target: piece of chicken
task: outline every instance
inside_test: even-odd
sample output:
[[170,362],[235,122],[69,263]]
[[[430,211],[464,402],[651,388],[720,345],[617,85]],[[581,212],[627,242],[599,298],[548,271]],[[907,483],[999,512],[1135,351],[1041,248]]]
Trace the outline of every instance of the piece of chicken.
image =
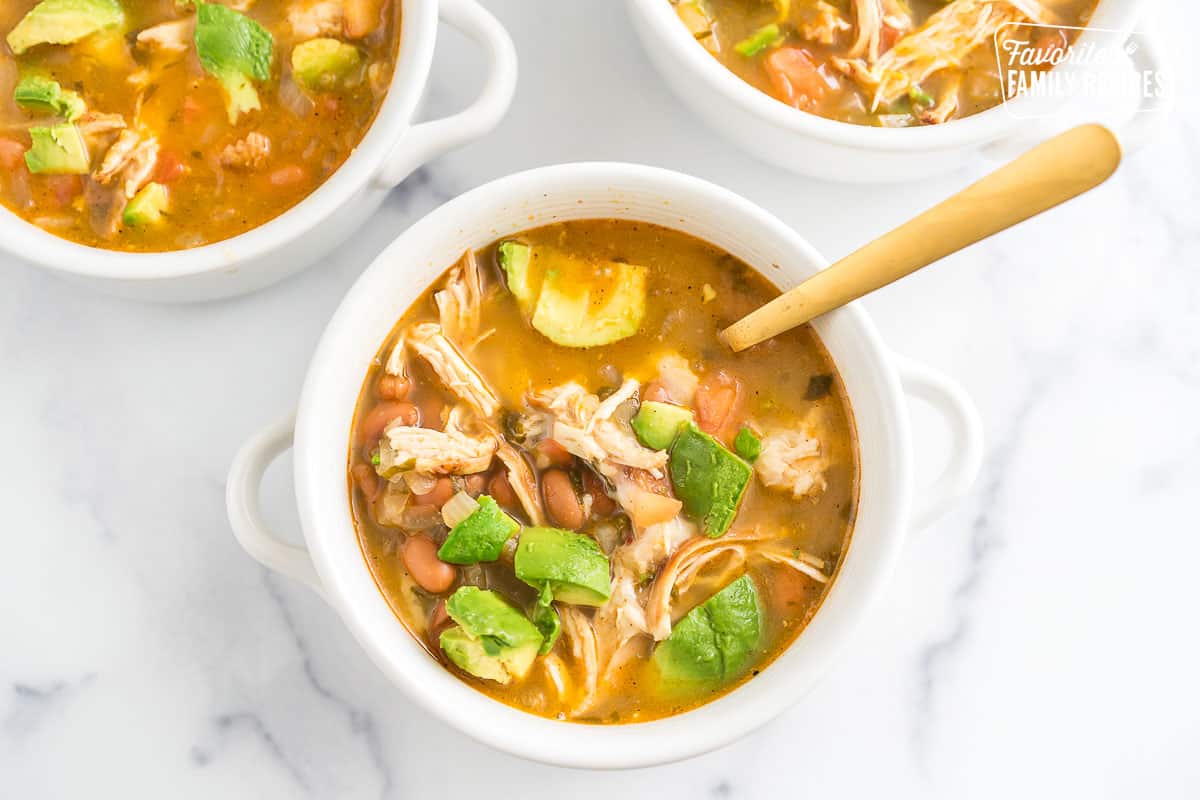
[[132,199],[141,187],[148,182],[157,162],[159,146],[156,139],[152,137],[143,138],[140,134],[130,129],[124,129],[106,154],[99,168],[92,174],[95,181],[106,186],[119,178],[123,180],[123,190],[126,198]]
[[192,45],[196,22],[196,16],[192,15],[186,17],[161,23],[142,30],[136,35],[136,41],[138,46],[156,53],[179,55],[187,52]]
[[394,423],[385,428],[380,444],[378,473],[387,478],[395,478],[405,471],[411,470],[427,475],[464,475],[482,472],[488,469],[497,450],[497,436],[485,428],[477,432],[469,432],[469,418],[463,407],[455,407],[449,414],[443,431]]
[[481,313],[482,289],[478,264],[473,250],[467,250],[451,270],[443,288],[434,294],[434,299],[439,311],[440,322],[445,335],[461,348],[469,352],[476,342],[479,332]]
[[659,476],[667,461],[667,453],[646,448],[638,442],[631,429],[620,425],[611,418],[620,405],[636,396],[640,385],[636,380],[627,379],[618,390],[603,401],[574,381],[534,395],[529,399],[532,406],[546,410],[555,417],[550,437],[574,455],[588,461],[602,476],[614,481],[621,477],[621,465],[646,470]]
[[257,131],[252,131],[243,138],[226,146],[221,153],[220,160],[223,166],[242,171],[252,171],[260,169],[266,164],[271,154],[271,141],[269,137]]
[[318,0],[318,2],[298,2],[290,4],[287,14],[287,21],[296,39],[310,39],[320,37],[340,37],[343,31],[344,19],[344,10],[341,0]]
[[761,482],[768,487],[789,492],[795,500],[821,492],[826,488],[825,471],[827,464],[823,457],[819,439],[801,430],[789,429],[772,432],[763,437],[759,456],[754,463],[754,468]]
[[469,362],[455,344],[445,336],[440,325],[433,323],[421,323],[410,328],[405,336],[408,346],[427,363],[449,391],[466,403],[484,419],[493,419],[501,408],[499,399],[480,374]]

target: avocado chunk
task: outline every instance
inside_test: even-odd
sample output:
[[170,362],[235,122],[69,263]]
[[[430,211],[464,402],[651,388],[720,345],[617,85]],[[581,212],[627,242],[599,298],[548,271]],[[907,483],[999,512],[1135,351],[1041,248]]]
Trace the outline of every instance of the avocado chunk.
[[603,269],[609,273],[606,280],[590,284],[575,282],[569,272],[552,269],[546,273],[531,321],[533,327],[555,343],[568,347],[584,348],[609,344],[636,334],[645,314],[646,267],[610,261]]
[[756,587],[749,575],[743,575],[687,614],[673,629],[670,636],[656,647],[652,659],[660,675],[668,681],[690,683],[695,682],[722,683],[738,676],[759,646],[763,625],[761,605]]
[[332,38],[317,38],[302,43],[293,48],[291,56],[293,75],[300,84],[313,91],[330,90],[354,84],[361,78],[362,55],[356,46]]
[[98,31],[124,23],[124,13],[118,0],[43,0],[28,12],[7,36],[7,42],[15,55],[20,55],[31,48],[43,44],[72,44]]
[[90,166],[90,160],[85,143],[77,127],[69,122],[45,127],[32,127],[29,131],[32,141],[31,147],[25,154],[26,165],[31,173],[60,175],[79,174],[88,174]]
[[438,559],[448,563],[462,565],[496,561],[501,555],[504,545],[519,529],[519,524],[504,512],[492,498],[482,494],[477,500],[479,508],[453,527],[438,552]]
[[755,432],[748,427],[743,426],[739,431],[734,440],[734,449],[737,454],[748,462],[752,462],[757,459],[761,452],[761,440]]
[[704,533],[711,538],[719,537],[727,531],[733,522],[752,474],[751,467],[720,444],[716,439],[700,430],[694,422],[684,426],[670,452],[668,468],[676,496],[682,501],[685,512],[700,523]]
[[22,76],[14,91],[14,101],[24,110],[32,113],[49,114],[63,117],[72,122],[86,111],[86,104],[76,92],[63,89],[59,83],[47,77],[36,75]]
[[135,227],[143,227],[159,224],[163,219],[163,212],[168,208],[168,195],[167,188],[162,184],[151,182],[144,186],[128,203],[123,213],[123,221],[125,225]]
[[635,434],[640,442],[647,447],[659,450],[668,449],[675,440],[681,427],[694,419],[690,410],[673,404],[655,401],[643,401],[630,423]]
[[438,642],[452,663],[472,675],[504,684],[527,675],[543,642],[542,634],[526,616],[506,602],[498,593],[472,586],[462,586],[446,602],[446,612],[457,625],[443,632]]
[[530,246],[516,241],[504,241],[498,247],[499,264],[505,273],[509,290],[514,296],[523,310],[528,314],[535,303],[537,292],[532,280],[530,265],[532,252]]
[[551,605],[544,605],[537,602],[531,615],[532,622],[536,626],[543,636],[544,640],[538,652],[539,655],[545,655],[552,650],[561,633],[561,619],[556,609]]
[[555,600],[576,605],[601,606],[607,601],[611,588],[608,559],[594,540],[588,536],[550,527],[529,527],[522,532],[514,559],[514,570],[518,578],[543,593],[543,598],[551,597]]
[[262,108],[252,80],[266,81],[270,76],[273,53],[273,36],[255,20],[228,7],[213,3],[197,2],[197,19],[194,40],[199,58],[204,69],[220,81],[225,91],[227,111],[231,123],[235,123],[241,114]]

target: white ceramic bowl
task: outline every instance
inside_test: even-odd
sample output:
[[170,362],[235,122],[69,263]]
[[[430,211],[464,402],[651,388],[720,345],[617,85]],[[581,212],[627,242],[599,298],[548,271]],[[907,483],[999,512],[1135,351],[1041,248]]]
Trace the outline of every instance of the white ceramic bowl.
[[[475,739],[520,756],[561,765],[598,768],[635,767],[682,759],[720,746],[756,728],[799,700],[829,665],[885,583],[910,524],[932,520],[971,484],[981,461],[980,427],[971,401],[953,382],[889,352],[860,306],[851,305],[820,318],[815,325],[844,379],[857,427],[861,452],[861,493],[855,530],[840,575],[813,621],[793,645],[756,678],[717,701],[673,718],[640,724],[601,726],[557,722],[513,709],[474,690],[435,662],[397,620],[366,567],[348,508],[345,474],[353,411],[368,365],[394,324],[421,292],[467,249],[532,227],[568,219],[611,218],[640,220],[679,229],[713,243],[760,269],[786,288],[821,269],[827,262],[799,235],[765,211],[727,190],[682,174],[639,165],[594,163],[547,167],[506,177],[475,189],[440,207],[398,237],[352,287],[324,332],[310,366],[294,422],[295,488],[305,547],[286,545],[265,529],[258,508],[258,484],[268,463],[293,442],[293,420],[274,425],[248,443],[234,460],[227,486],[228,512],[238,540],[251,555],[268,566],[303,581],[326,597],[376,664],[418,704]],[[910,513],[914,478],[905,391],[929,401],[945,418],[956,446],[949,467]]]
[[[324,184],[292,209],[253,230],[221,242],[192,249],[165,253],[126,253],[83,246],[46,233],[0,206],[0,253],[77,280],[105,292],[149,301],[186,302],[233,296],[264,287],[321,259],[375,212],[389,191],[423,163],[490,132],[505,115],[515,90],[517,67],[513,41],[492,15],[472,0],[402,0],[401,35],[393,83],[377,118],[352,155]],[[413,120],[428,81],[440,19],[470,37],[484,48],[488,62],[488,81],[471,107],[450,117],[417,124]]]
[[[940,125],[887,129],[835,121],[792,108],[746,83],[709,54],[681,24],[669,0],[626,0],[629,16],[649,58],[678,97],[707,124],[748,153],[772,165],[819,178],[852,183],[899,181],[924,177],[964,167],[972,156],[991,150],[1004,157],[1031,146],[1046,134],[1047,120],[1020,119],[1024,103],[1014,101],[1012,110],[1000,106]],[[1101,0],[1087,30],[1081,34],[1081,44],[1099,36],[1128,35],[1135,26],[1140,0]],[[1141,114],[1127,121],[1121,138],[1126,147],[1137,145],[1148,133],[1148,123],[1161,115]],[[1159,70],[1160,58],[1144,36],[1133,60],[1140,69]]]

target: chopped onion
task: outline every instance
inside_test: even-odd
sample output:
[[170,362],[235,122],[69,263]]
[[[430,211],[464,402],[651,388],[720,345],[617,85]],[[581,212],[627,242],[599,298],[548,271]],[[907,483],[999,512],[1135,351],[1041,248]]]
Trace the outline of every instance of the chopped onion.
[[401,476],[413,494],[421,495],[425,495],[432,491],[437,480],[436,476],[419,472],[415,470],[404,471]]
[[448,500],[442,508],[441,512],[443,520],[448,527],[452,528],[469,517],[480,507],[477,501],[464,491],[459,491]]

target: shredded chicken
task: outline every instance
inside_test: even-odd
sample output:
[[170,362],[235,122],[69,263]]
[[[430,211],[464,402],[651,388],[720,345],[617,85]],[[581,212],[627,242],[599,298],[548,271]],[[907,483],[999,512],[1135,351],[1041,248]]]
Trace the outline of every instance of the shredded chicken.
[[639,382],[628,378],[619,389],[603,401],[577,383],[571,382],[535,395],[529,400],[533,406],[550,412],[555,419],[551,434],[553,439],[574,455],[587,461],[603,476],[615,482],[621,475],[620,465],[647,470],[658,476],[667,461],[667,453],[646,448],[639,443],[631,430],[618,424],[612,417],[617,407],[637,394]]
[[657,381],[671,402],[679,405],[688,406],[692,405],[697,387],[699,383],[699,378],[691,368],[687,360],[678,354],[673,353],[662,356],[658,364],[658,376]]
[[788,491],[795,500],[817,493],[827,488],[824,473],[826,462],[821,453],[820,440],[802,431],[789,429],[772,432],[763,437],[761,451],[754,463],[754,468],[763,484],[770,488]]
[[834,44],[839,38],[841,34],[852,29],[851,23],[844,17],[839,9],[822,0],[817,0],[816,4],[801,22],[798,27],[801,36],[810,41],[828,45]]
[[934,106],[917,112],[919,120],[926,124],[940,124],[950,119],[959,108],[959,91],[962,81],[962,75],[957,73],[947,80],[942,90],[942,95]]
[[405,336],[402,333],[397,339],[392,349],[384,362],[383,367],[386,374],[401,377],[407,377],[408,373],[407,360],[405,354],[407,345]]
[[298,3],[293,4],[288,8],[287,19],[296,39],[310,39],[320,37],[341,36],[343,32],[344,10],[341,0],[318,0],[318,2]]
[[467,250],[450,272],[444,288],[435,293],[434,299],[438,308],[442,329],[448,338],[466,351],[470,351],[478,341],[482,295],[482,286],[477,260],[472,250]]
[[225,147],[221,153],[220,160],[223,166],[236,170],[249,171],[261,169],[266,163],[270,156],[272,147],[270,138],[257,131],[252,131],[243,138]]
[[456,406],[449,414],[444,431],[392,423],[384,431],[380,444],[380,472],[390,474],[410,470],[429,475],[437,474],[464,475],[488,470],[497,449],[497,436],[486,429],[475,432],[468,431],[468,413],[460,406]]
[[874,63],[879,57],[880,34],[882,26],[883,12],[881,0],[854,0],[853,4],[856,30],[856,37],[848,52],[849,56],[854,57],[865,58],[868,63]]
[[119,178],[123,180],[123,190],[126,198],[132,198],[143,185],[148,182],[157,162],[158,152],[158,143],[154,137],[143,138],[140,134],[125,128],[105,156],[100,166],[93,174],[93,178],[99,183],[105,185],[112,183]]
[[142,30],[137,34],[136,41],[139,46],[154,51],[173,54],[181,54],[187,52],[192,45],[192,41],[195,29],[195,16],[189,16],[180,19],[164,22]]
[[505,438],[497,434],[496,438],[498,445],[496,456],[504,466],[508,480],[522,507],[534,525],[545,525],[546,519],[543,510],[537,499],[538,495],[536,478],[525,460]]
[[[989,40],[1003,24],[1028,20],[1052,24],[1058,16],[1044,8],[1035,0],[953,0],[948,5],[931,15],[920,28],[900,38],[890,50],[875,59],[870,53],[878,51],[878,26],[882,21],[882,13],[876,24],[874,51],[869,40],[860,47],[864,40],[863,16],[859,17],[859,39],[851,50],[851,58],[832,57],[831,64],[854,79],[873,95],[871,110],[895,101],[930,75],[943,69],[959,66],[974,49]],[[868,24],[872,21],[870,15],[880,8],[877,0],[856,0],[856,10],[861,6],[871,6],[858,13],[866,15]]]
[[594,700],[599,680],[599,661],[597,637],[591,623],[581,610],[571,605],[562,605],[559,610],[564,635],[571,649],[573,659],[582,670],[584,678],[583,683],[584,693],[574,708],[574,714],[584,713]]
[[76,123],[77,128],[83,136],[88,138],[108,133],[124,130],[127,126],[125,119],[122,115],[113,113],[102,113],[90,111],[80,116]]
[[467,360],[458,347],[445,336],[440,325],[433,323],[421,323],[409,329],[406,336],[409,347],[430,366],[448,390],[465,402],[483,418],[491,419],[498,413],[500,406],[499,399],[480,374]]

